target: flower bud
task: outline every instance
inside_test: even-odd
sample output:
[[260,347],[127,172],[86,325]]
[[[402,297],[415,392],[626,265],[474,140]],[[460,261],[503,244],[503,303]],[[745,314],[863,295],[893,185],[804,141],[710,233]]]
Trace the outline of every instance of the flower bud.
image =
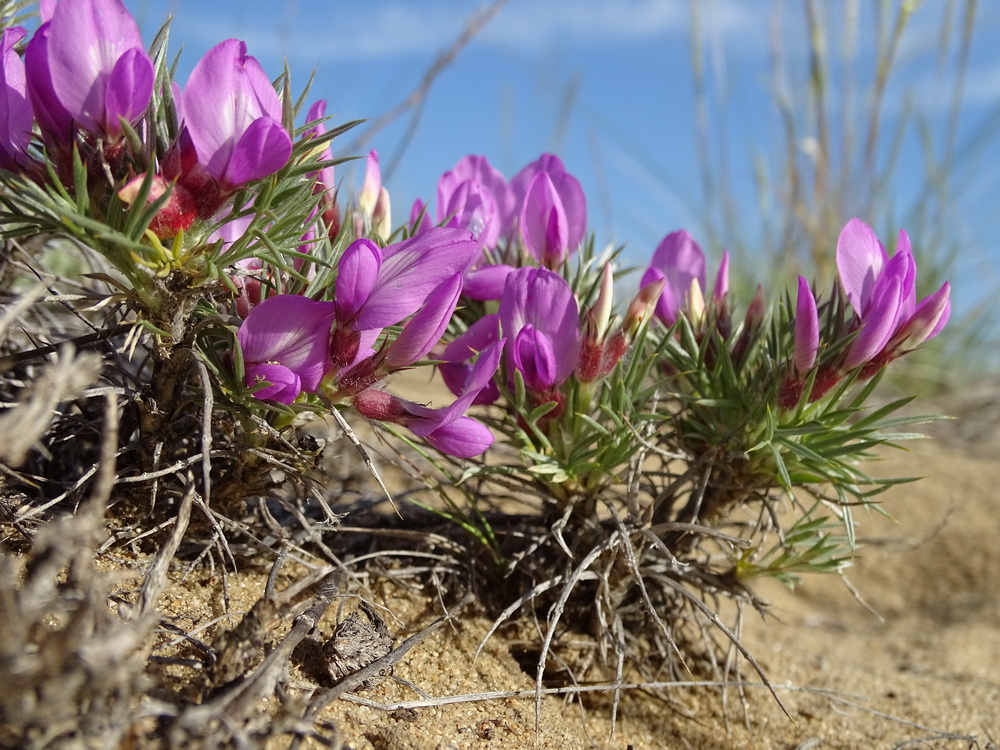
[[336,325],[331,333],[330,342],[330,358],[334,368],[341,368],[349,366],[357,356],[360,347],[361,337],[359,332],[349,327]]
[[[156,175],[152,179],[146,203],[150,205],[159,199],[169,190],[171,191],[166,203],[161,207],[150,223],[149,228],[160,240],[175,237],[180,231],[189,229],[196,216],[196,208],[194,200],[189,191],[179,184],[170,184],[161,175]],[[118,197],[127,204],[133,204],[137,199],[146,176],[144,173],[136,177],[119,190]]]
[[628,308],[621,327],[629,339],[633,338],[644,323],[655,313],[657,306],[666,284],[666,280],[662,278],[648,283],[642,287]]
[[354,395],[353,400],[354,407],[362,416],[373,420],[392,423],[402,423],[408,415],[402,400],[383,391],[369,388]]
[[596,341],[603,341],[608,331],[613,305],[613,274],[610,264],[605,264],[602,275],[601,286],[597,301],[588,311],[586,319],[588,330],[588,337]]
[[688,295],[688,310],[690,322],[697,323],[703,321],[706,314],[706,307],[703,293],[700,282],[697,278],[692,277]]

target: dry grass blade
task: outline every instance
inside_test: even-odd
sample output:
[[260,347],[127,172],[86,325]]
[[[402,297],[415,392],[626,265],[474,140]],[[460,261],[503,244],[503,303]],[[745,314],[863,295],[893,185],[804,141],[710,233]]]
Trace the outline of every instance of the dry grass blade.
[[188,528],[195,492],[193,485],[189,485],[182,499],[173,529],[165,544],[160,549],[145,576],[134,612],[134,618],[137,619],[149,613],[159,600],[167,585],[169,568]]
[[19,466],[24,463],[29,452],[50,426],[55,415],[55,409],[60,403],[77,398],[94,383],[102,367],[100,356],[90,353],[76,353],[72,346],[67,345],[61,351],[56,361],[45,366],[37,379],[20,394],[18,402],[0,416],[0,433],[6,437],[0,444],[0,461],[13,466]]

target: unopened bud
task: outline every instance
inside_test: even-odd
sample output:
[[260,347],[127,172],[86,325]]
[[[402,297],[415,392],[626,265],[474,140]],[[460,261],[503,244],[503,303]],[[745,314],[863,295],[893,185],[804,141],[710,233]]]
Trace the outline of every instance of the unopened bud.
[[697,278],[692,278],[688,296],[688,311],[689,319],[693,322],[701,322],[705,317],[705,300],[701,286]]
[[330,358],[334,368],[341,368],[349,366],[357,356],[360,346],[360,333],[351,328],[338,325],[332,330],[330,340]]
[[378,236],[386,239],[392,233],[390,198],[387,190],[384,186],[381,187],[371,215],[371,226],[374,233]]
[[365,176],[361,192],[358,199],[358,205],[365,216],[371,217],[375,210],[375,206],[380,194],[382,185],[378,154],[377,150],[372,150],[367,157]]
[[759,284],[749,305],[745,316],[744,325],[744,329],[756,330],[762,325],[766,311],[766,295],[762,286]]
[[381,365],[384,358],[377,354],[364,359],[338,378],[338,393],[352,395],[357,394],[369,388],[383,378],[385,374],[381,369]]
[[605,264],[602,275],[601,286],[597,300],[587,313],[588,327],[593,325],[593,337],[595,341],[603,341],[608,330],[613,306],[613,274],[610,264]]
[[621,327],[629,339],[633,338],[641,327],[655,312],[657,304],[666,284],[665,278],[650,282],[642,287],[628,308]]
[[394,423],[402,423],[407,415],[406,411],[400,399],[386,392],[375,389],[366,389],[354,395],[353,400],[354,408],[364,417],[378,421]]
[[742,361],[755,337],[762,326],[766,312],[766,296],[762,286],[759,284],[748,307],[744,320],[743,328],[732,350],[732,358],[734,362]]
[[[196,207],[192,195],[182,186],[178,184],[172,185],[159,174],[152,178],[146,202],[149,206],[171,190],[170,194],[166,202],[159,210],[150,223],[149,228],[159,239],[167,239],[175,237],[179,232],[189,229],[196,216]],[[145,174],[136,177],[118,191],[119,198],[127,204],[133,204],[138,198],[142,185],[146,178]]]

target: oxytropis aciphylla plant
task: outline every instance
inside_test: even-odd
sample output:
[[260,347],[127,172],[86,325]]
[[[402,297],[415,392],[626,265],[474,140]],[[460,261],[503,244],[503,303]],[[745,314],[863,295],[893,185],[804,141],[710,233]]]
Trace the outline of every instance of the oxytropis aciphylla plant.
[[[64,0],[40,3],[41,26],[30,36],[19,26],[3,30],[0,93],[8,115],[0,119],[2,236],[69,236],[93,252],[81,252],[77,260],[93,273],[87,282],[114,303],[96,306],[107,315],[105,331],[133,325],[130,341],[144,372],[137,380],[137,400],[147,400],[140,431],[142,445],[183,444],[189,435],[168,435],[189,403],[196,362],[204,362],[216,376],[216,405],[227,409],[240,392],[231,388],[233,329],[230,311],[245,317],[256,303],[282,292],[306,292],[318,299],[330,284],[341,246],[334,241],[340,230],[331,194],[333,179],[329,142],[351,124],[327,132],[322,122],[323,102],[312,105],[306,125],[294,126],[305,97],[294,103],[286,75],[275,85],[239,39],[222,40],[197,62],[183,89],[172,80],[166,49],[168,30],[164,25],[147,52],[135,22],[120,0]],[[27,37],[22,60],[16,47]]]
[[[466,271],[462,305],[456,313],[455,338],[437,351],[442,377],[450,389],[458,394],[478,355],[503,337],[503,361],[495,381],[477,395],[476,405],[503,401],[511,418],[491,420],[493,427],[519,448],[526,468],[563,510],[582,503],[593,509],[601,491],[619,478],[617,472],[637,444],[621,415],[633,413],[635,400],[644,391],[642,362],[612,378],[620,361],[642,332],[664,285],[663,279],[646,284],[621,320],[614,319],[612,256],[596,261],[589,242],[585,243],[586,203],[580,184],[555,156],[545,155],[523,169],[510,183],[482,157],[467,157],[439,180],[436,218],[445,224],[470,227],[481,248]],[[419,202],[413,212],[414,231],[426,231],[429,211]]]
[[[829,300],[819,304],[807,281],[800,276],[794,300],[788,297],[778,314],[766,322],[760,289],[741,326],[730,333],[728,323],[705,329],[702,322],[723,320],[729,312],[719,303],[714,315],[699,310],[697,290],[688,296],[673,324],[652,336],[665,364],[660,370],[665,388],[679,400],[675,413],[663,416],[662,444],[686,458],[687,474],[678,482],[675,474],[663,484],[673,490],[660,492],[654,500],[653,521],[717,525],[727,521],[734,508],[757,498],[763,514],[770,514],[770,493],[779,488],[795,500],[794,488],[805,489],[816,498],[832,500],[828,509],[844,518],[846,540],[852,539],[850,504],[866,502],[888,484],[866,476],[855,463],[872,447],[893,437],[880,431],[907,419],[886,419],[911,399],[900,399],[868,414],[866,403],[887,363],[935,336],[945,325],[949,312],[949,285],[917,303],[915,265],[906,233],[901,232],[896,252],[891,258],[868,225],[854,218],[845,226],[837,246],[837,262],[840,278]],[[807,508],[802,520],[813,533],[829,534],[817,507]],[[692,265],[688,254],[678,253],[667,263],[682,265],[672,273],[678,278]],[[674,532],[666,540],[683,550],[685,534]],[[747,562],[753,554],[746,553],[738,570],[761,572]],[[691,545],[696,537],[688,534],[686,544]]]
[[[331,221],[330,201],[320,193],[332,187],[332,162],[325,144],[340,131],[326,133],[319,122],[301,130],[297,139],[293,120],[300,105],[292,103],[285,78],[279,91],[241,40],[227,39],[209,50],[193,69],[183,89],[171,79],[166,49],[167,27],[162,28],[147,53],[135,22],[120,0],[65,0],[40,3],[41,24],[27,42],[22,62],[14,46],[28,35],[20,26],[4,29],[1,92],[9,113],[0,129],[0,165],[10,172],[2,199],[7,212],[7,236],[52,232],[68,234],[102,255],[116,274],[129,305],[158,332],[177,334],[179,315],[189,313],[203,293],[184,296],[184,290],[241,277],[251,255],[279,268],[292,268],[286,253],[302,252],[299,240]],[[236,222],[240,228],[219,232],[228,222]],[[322,116],[322,106],[313,106],[310,116]]]

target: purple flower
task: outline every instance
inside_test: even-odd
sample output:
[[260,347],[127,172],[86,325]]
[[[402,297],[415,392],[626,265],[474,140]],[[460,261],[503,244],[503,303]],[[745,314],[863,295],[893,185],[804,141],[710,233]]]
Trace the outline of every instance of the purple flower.
[[[427,232],[379,250],[370,240],[358,240],[349,247],[342,257],[336,284],[338,311],[338,321],[352,320],[358,330],[381,328],[398,323],[416,312],[426,301],[430,293],[444,281],[463,271],[477,250],[476,243],[468,231],[448,228],[433,228]],[[344,271],[345,260],[351,270]]]
[[556,268],[579,247],[584,237],[586,224],[586,200],[581,185],[573,176],[564,172],[548,173],[539,171],[529,183],[522,202],[519,223],[522,241],[529,254],[548,268]]
[[372,217],[382,186],[379,156],[377,150],[372,149],[366,159],[365,175],[359,197],[359,206],[366,216]]
[[363,415],[371,419],[404,424],[413,432],[441,451],[457,457],[468,458],[481,454],[492,445],[494,438],[489,429],[474,419],[464,416],[465,411],[476,402],[481,392],[490,385],[499,363],[504,342],[502,338],[485,349],[470,370],[459,397],[448,407],[434,409],[395,397],[383,391],[370,389],[358,393],[354,398],[355,408]]
[[[542,173],[547,174],[554,179],[560,175],[568,174],[561,159],[557,156],[552,154],[544,154],[535,161],[524,167],[509,183],[509,191],[513,207],[511,217],[512,222],[518,221],[529,186],[537,175]],[[513,225],[509,228],[513,230]]]
[[[448,324],[461,294],[462,274],[456,273],[433,290],[417,313],[404,324],[400,333],[392,342],[376,351],[369,348],[381,331],[377,330],[358,331],[338,325],[331,334],[331,362],[341,370],[337,379],[337,396],[354,396],[370,388],[393,372],[406,368],[423,357],[438,343]],[[342,365],[356,348],[357,353],[349,366]]]
[[365,175],[359,196],[357,209],[353,214],[353,229],[355,238],[361,238],[371,232],[380,237],[385,238],[391,235],[391,205],[389,193],[382,183],[378,151],[374,149],[367,154]]
[[59,100],[55,92],[50,71],[48,51],[49,23],[43,23],[35,33],[25,50],[24,59],[27,91],[37,123],[49,149],[64,155],[73,139],[73,118]]
[[425,203],[418,198],[414,202],[411,208],[409,223],[411,237],[421,234],[429,229],[433,226]]
[[281,123],[282,109],[279,97],[256,59],[246,54],[246,43],[230,38],[209,50],[192,71],[183,93],[184,128],[178,146],[180,156],[164,168],[169,178],[180,175],[181,180],[198,199],[200,218],[207,218],[217,210],[225,196],[249,182],[273,174],[287,163],[291,153],[291,138]]
[[399,335],[385,350],[385,363],[389,368],[400,369],[418,361],[426,355],[441,338],[445,331],[461,295],[463,283],[461,274],[457,273],[432,290],[425,303],[416,314],[405,323]]
[[31,106],[27,99],[25,69],[23,62],[13,47],[27,34],[22,27],[12,27],[3,30],[0,51],[2,58],[0,62],[0,168],[15,171],[30,165],[31,160],[26,151],[30,141],[33,122],[33,115]]
[[[322,194],[322,199],[320,203],[321,216],[329,229],[331,237],[335,237],[339,229],[339,217],[337,213],[335,171],[333,166],[322,167],[317,173],[311,173],[309,177],[315,177],[317,181],[314,190],[315,194]],[[326,126],[321,122],[317,122],[325,118],[326,100],[318,100],[309,109],[305,118],[308,123],[316,123],[313,128],[306,132],[305,137],[317,138],[326,133]],[[320,157],[323,161],[331,161],[333,157],[328,142],[323,148]]]
[[343,367],[357,356],[360,334],[397,324],[415,313],[428,301],[428,297],[444,282],[463,272],[477,250],[476,242],[466,230],[435,227],[419,235],[381,249],[369,239],[358,239],[345,250],[338,264],[338,275],[335,284],[336,326],[333,333],[331,348],[334,365]]
[[[501,235],[508,234],[513,210],[513,202],[503,175],[488,163],[485,157],[469,155],[463,158],[450,170],[442,175],[437,184],[437,202],[433,220],[439,225],[468,229],[478,241],[479,249],[494,249]],[[491,264],[482,253],[477,252],[466,271],[463,295],[476,300],[495,300],[501,296],[507,274],[513,269],[509,266]],[[411,233],[415,235],[425,231],[433,224],[423,200],[416,200],[410,212]]]
[[799,275],[793,342],[794,354],[793,358],[795,369],[800,375],[807,373],[814,365],[817,357],[819,345],[819,325],[817,303],[806,279]]
[[334,317],[334,303],[317,301],[296,295],[278,295],[264,300],[250,311],[237,333],[244,360],[247,385],[254,386],[265,382],[270,384],[253,393],[259,399],[269,399],[286,404],[292,403],[302,391],[313,392],[318,388],[323,377],[330,368],[329,351],[330,330]]
[[[495,314],[488,314],[480,318],[465,331],[454,339],[444,350],[439,357],[442,362],[437,366],[446,386],[456,395],[461,394],[473,367],[472,363],[477,355],[499,340],[499,317]],[[473,402],[474,405],[492,404],[499,398],[499,388],[492,382],[484,388]]]
[[560,275],[543,268],[524,267],[515,270],[508,277],[498,313],[503,334],[507,341],[506,350],[509,376],[513,380],[514,370],[521,372],[529,389],[537,394],[546,394],[562,383],[574,372],[579,358],[580,344],[580,324],[577,302],[568,284]]
[[40,125],[50,138],[65,136],[67,116],[85,131],[117,141],[122,132],[119,117],[134,123],[144,114],[153,92],[154,67],[144,48],[136,23],[120,0],[61,0],[52,11],[51,18],[37,33],[28,47],[37,47],[26,63],[30,90]]
[[423,437],[432,445],[443,452],[459,457],[469,458],[481,454],[492,445],[494,439],[492,433],[480,423],[464,415],[465,411],[474,404],[482,391],[490,386],[498,367],[505,340],[501,339],[482,352],[471,369],[460,396],[448,407],[433,409],[415,404],[409,404],[408,412],[414,417],[406,424],[414,434]]
[[484,186],[472,180],[459,184],[449,197],[447,202],[441,202],[441,192],[439,188],[438,217],[438,224],[448,226],[468,229],[484,248],[494,248],[500,236],[501,222],[500,211],[493,196]]
[[837,266],[844,291],[857,316],[858,333],[847,349],[843,365],[846,371],[867,363],[876,368],[902,353],[902,346],[912,348],[938,334],[947,322],[950,312],[950,286],[946,283],[934,294],[916,303],[916,267],[909,238],[905,231],[900,231],[896,255],[890,257],[870,226],[855,218],[844,227],[837,242]]
[[685,299],[690,293],[693,282],[697,282],[700,289],[704,289],[705,279],[705,257],[700,247],[684,229],[669,234],[662,240],[653,255],[650,266],[642,277],[641,286],[657,280],[666,280],[665,286],[657,304],[656,315],[665,325],[670,326],[676,322],[678,314],[685,305]]
[[463,295],[470,299],[485,301],[497,300],[502,296],[508,275],[513,271],[514,267],[504,264],[484,264],[467,271],[465,275],[465,285],[463,289]]
[[503,175],[491,165],[484,156],[469,155],[463,158],[450,170],[442,175],[437,184],[437,210],[436,219],[439,224],[449,219],[448,225],[469,229],[485,248],[494,248],[500,235],[508,232],[513,212],[513,199]]

